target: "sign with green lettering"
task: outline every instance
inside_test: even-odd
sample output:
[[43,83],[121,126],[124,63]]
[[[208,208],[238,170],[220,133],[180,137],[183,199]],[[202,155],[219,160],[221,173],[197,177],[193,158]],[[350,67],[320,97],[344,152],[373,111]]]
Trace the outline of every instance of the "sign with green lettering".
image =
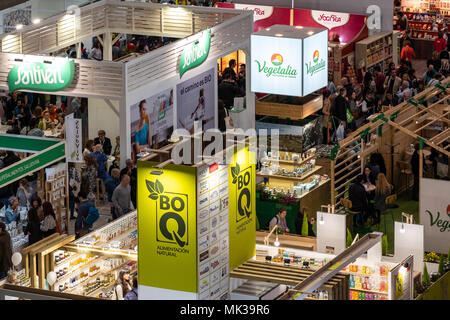
[[65,158],[66,153],[65,150],[65,143],[66,142],[62,141],[47,149],[33,155],[21,161],[15,163],[1,170],[0,171],[0,187],[7,185],[24,177],[33,172],[50,165]]
[[14,66],[10,71],[8,77],[9,92],[13,92],[17,90],[28,90],[49,92],[53,92],[65,90],[73,81],[75,70],[75,64],[73,60],[65,59],[58,59],[50,63],[39,62],[27,63],[20,63]]
[[439,253],[447,254],[450,242],[450,200],[449,195],[450,185],[450,181],[422,178],[420,181],[420,222],[424,227],[424,245],[425,251],[433,251]]
[[207,58],[209,53],[211,40],[211,30],[207,29],[203,34],[203,36],[197,41],[192,43],[184,49],[181,55],[179,64],[179,68],[180,78],[182,78],[183,74],[187,71],[191,69],[195,68],[202,64]]

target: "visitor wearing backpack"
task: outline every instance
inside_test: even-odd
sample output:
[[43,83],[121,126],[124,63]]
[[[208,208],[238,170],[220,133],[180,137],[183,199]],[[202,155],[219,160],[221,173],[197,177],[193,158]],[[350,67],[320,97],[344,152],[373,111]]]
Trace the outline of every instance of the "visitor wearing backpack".
[[80,200],[80,204],[78,208],[78,212],[77,217],[75,223],[75,233],[77,239],[88,233],[94,222],[98,219],[99,215],[98,209],[95,206],[95,196],[93,199],[90,193],[89,198],[84,191],[80,191],[78,195]]
[[282,229],[283,233],[289,233],[290,230],[289,229],[287,226],[286,217],[287,212],[286,208],[282,207],[280,208],[279,209],[277,215],[270,221],[269,226],[269,230],[273,230],[271,229],[276,225],[277,225]]

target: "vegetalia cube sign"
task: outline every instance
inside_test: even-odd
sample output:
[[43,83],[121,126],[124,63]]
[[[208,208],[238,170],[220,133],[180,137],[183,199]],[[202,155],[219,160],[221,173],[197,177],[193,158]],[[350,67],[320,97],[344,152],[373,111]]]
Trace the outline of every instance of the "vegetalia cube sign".
[[450,244],[450,181],[430,179],[424,178],[420,180],[420,222],[424,227],[424,242],[425,251],[433,251],[447,254]]
[[[251,91],[254,92],[294,96],[305,96],[326,86],[328,78],[328,33],[327,29],[315,28],[304,28],[305,31],[299,31],[292,27],[294,31],[290,30],[285,26],[281,27],[277,25],[258,32],[251,36]],[[304,37],[299,36],[295,37],[295,32],[303,32]]]
[[72,83],[75,72],[75,65],[73,60],[65,59],[55,59],[52,63],[40,62],[34,62],[30,63],[26,62],[17,64],[11,69],[8,75],[8,81],[9,91],[13,92],[17,90],[29,90],[36,91],[53,92],[65,90]]
[[251,76],[251,90],[255,92],[281,94],[284,95],[302,96],[302,41],[298,39],[280,38],[265,36],[251,35],[251,57],[252,61]]

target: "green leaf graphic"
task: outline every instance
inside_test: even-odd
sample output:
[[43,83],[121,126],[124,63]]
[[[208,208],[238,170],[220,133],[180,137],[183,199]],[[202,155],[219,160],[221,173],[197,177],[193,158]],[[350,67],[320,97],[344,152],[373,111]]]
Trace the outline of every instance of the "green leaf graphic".
[[161,194],[165,191],[164,190],[162,183],[157,179],[155,183],[156,192],[159,194]]
[[236,176],[235,167],[231,167],[231,172],[234,179]]
[[72,152],[70,157],[73,159],[75,157],[76,153],[76,151],[74,151]]
[[158,194],[156,193],[152,193],[149,195],[149,199],[150,198],[153,200],[157,200],[158,198]]
[[149,192],[151,193],[155,193],[155,186],[153,182],[148,180],[146,180],[146,184]]
[[234,177],[233,180],[233,182],[231,183],[236,184],[237,181],[237,177]]
[[236,164],[236,175],[239,175],[240,171],[240,168],[239,164]]

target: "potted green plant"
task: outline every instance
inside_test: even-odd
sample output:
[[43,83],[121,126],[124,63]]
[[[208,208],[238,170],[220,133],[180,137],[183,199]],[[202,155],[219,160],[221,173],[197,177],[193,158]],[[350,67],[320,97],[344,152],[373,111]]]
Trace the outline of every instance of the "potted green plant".
[[439,266],[439,262],[440,256],[435,252],[430,252],[426,254],[425,253],[424,259],[427,266],[427,268],[430,273],[437,272],[438,272]]

